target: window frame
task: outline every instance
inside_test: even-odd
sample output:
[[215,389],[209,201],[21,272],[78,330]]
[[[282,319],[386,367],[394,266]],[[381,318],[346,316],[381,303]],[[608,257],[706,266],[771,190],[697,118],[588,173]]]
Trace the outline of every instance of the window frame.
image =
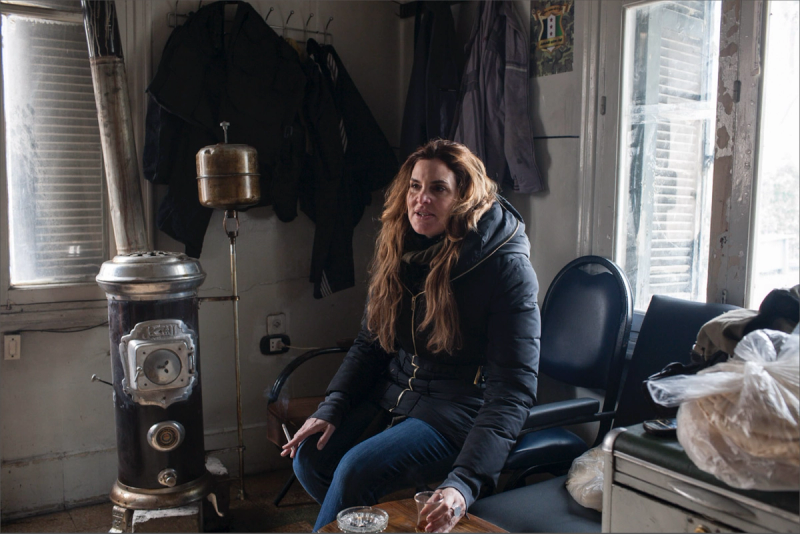
[[[694,215],[691,220],[695,226],[691,230],[695,236],[690,254],[691,262],[690,285],[688,289],[694,299],[701,297],[705,298],[706,289],[710,228],[710,217],[711,193],[713,182],[712,168],[708,168],[703,177],[699,177],[695,186]],[[617,205],[615,229],[617,233],[614,237],[615,249],[615,257],[621,266],[628,261],[621,261],[621,257],[627,254],[626,248],[622,246],[626,239],[629,228],[619,227],[621,217],[625,219],[625,224],[630,222],[623,214],[631,202],[629,189],[631,177],[631,154],[623,149],[630,143],[620,142],[618,156],[625,155],[625,160],[620,162],[620,167],[617,174]],[[647,103],[627,103],[630,115],[625,119],[622,114],[623,104],[623,95],[628,94],[632,99],[633,87],[631,78],[625,79],[621,76],[620,91],[620,128],[625,128],[620,133],[620,141],[629,135],[631,127],[637,124],[631,110],[640,107],[657,108],[661,110],[661,104]],[[706,77],[700,82],[701,86],[708,82],[709,86],[700,93],[708,97],[697,102],[702,106],[708,108],[708,129],[712,128],[712,108],[716,110],[716,92],[712,95],[710,89],[718,81],[718,71],[707,70]],[[638,281],[647,280],[646,284],[641,285],[635,280],[630,280],[634,293],[634,302],[641,306],[637,299],[651,293],[649,286],[653,283],[650,265],[638,263],[638,273],[647,272]],[[698,158],[702,166],[709,159],[713,161],[713,154],[715,141],[710,135],[704,138],[703,146],[698,146]],[[642,194],[640,215],[643,221],[648,219],[648,207],[651,224],[655,222],[656,210],[655,205],[646,201],[646,195]],[[643,165],[642,187],[654,190],[659,188],[655,179],[645,176],[653,172],[647,165]],[[647,75],[648,84],[653,85],[651,76],[658,68],[648,61],[647,68],[652,70]],[[657,129],[656,123],[637,123],[644,129]],[[656,158],[654,146],[650,146],[652,154],[644,154],[640,163],[651,157]],[[627,22],[623,26],[623,44],[626,38],[633,38],[628,33]],[[718,43],[711,41],[706,49],[710,52],[714,46],[718,52]],[[633,21],[629,12],[622,11],[626,21]],[[643,7],[653,4],[640,3],[635,6],[625,6],[626,10],[632,7]],[[651,235],[646,240],[646,246],[653,246]],[[648,148],[647,140],[649,136],[645,134],[643,150]],[[646,260],[657,260],[659,258],[645,254]],[[662,12],[656,16],[664,17],[675,16]],[[621,72],[626,72],[626,65],[621,61]],[[658,28],[657,32],[662,35],[665,28]],[[648,49],[653,44],[648,35]],[[678,128],[686,127],[678,122]],[[634,242],[640,236],[631,237]],[[631,61],[630,68],[634,65],[636,61]],[[641,222],[640,228],[647,223]],[[623,180],[623,176],[627,176],[627,181]],[[654,228],[653,235],[658,232]]]
[[[757,160],[762,50],[762,41],[766,1],[723,0],[719,49],[726,54],[719,62],[715,131],[726,125],[730,138],[728,145],[721,150],[715,138],[710,237],[706,302],[725,302],[741,306],[746,306],[752,260],[751,250],[755,204],[753,199]],[[622,93],[622,60],[625,8],[652,3],[659,0],[609,0],[601,2],[599,22],[596,27],[597,55],[587,60],[596,65],[596,76],[587,76],[585,89],[588,99],[596,102],[596,121],[593,128],[589,120],[584,122],[584,137],[594,140],[594,165],[584,171],[584,180],[592,183],[593,196],[583,199],[582,216],[581,254],[595,254],[616,259],[617,211],[622,190],[618,174],[620,112]],[[734,103],[734,81],[740,82],[739,97]],[[733,103],[726,115],[723,103],[729,99]],[[726,157],[731,157],[731,165],[726,165]]]
[[[738,21],[733,16],[725,17],[725,3],[720,38],[720,50],[733,49],[723,65],[721,56],[718,87],[717,122],[716,129],[726,128],[730,137],[729,148],[716,145],[715,158],[713,204],[711,226],[711,247],[709,257],[709,277],[707,295],[709,301],[729,303],[745,307],[749,302],[750,281],[755,264],[752,252],[755,235],[755,189],[757,184],[760,111],[763,78],[762,73],[767,1],[761,0],[731,2],[741,13]],[[730,112],[726,112],[724,102],[734,102]],[[731,158],[731,165],[727,167],[725,158]],[[738,97],[735,82],[739,82]]]
[[[95,282],[81,282],[20,287],[12,287],[10,282],[8,202],[5,144],[5,122],[2,106],[0,106],[0,204],[3,208],[0,218],[0,316],[2,320],[0,331],[5,332],[33,326],[44,328],[58,328],[93,325],[103,321],[107,314],[106,295]],[[133,113],[132,120],[140,162],[143,143],[145,111],[143,90],[132,90],[138,87],[145,87],[151,70],[149,34],[152,9],[149,2],[142,3],[125,0],[116,0],[123,50],[136,50],[126,59],[129,91]],[[23,15],[50,20],[83,24],[83,13],[0,2],[0,13]],[[146,229],[152,243],[153,231],[152,187],[140,174],[145,208]],[[116,245],[107,202],[105,208],[109,260],[116,254]],[[2,64],[0,62],[0,95],[3,94]]]

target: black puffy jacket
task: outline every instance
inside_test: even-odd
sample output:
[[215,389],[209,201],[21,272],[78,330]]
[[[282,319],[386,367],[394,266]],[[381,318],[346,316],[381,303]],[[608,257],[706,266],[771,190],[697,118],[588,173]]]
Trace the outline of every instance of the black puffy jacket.
[[530,246],[519,213],[501,198],[481,218],[476,231],[466,236],[457,265],[453,269],[451,281],[459,312],[462,348],[450,354],[429,352],[426,347],[427,339],[416,330],[424,316],[424,293],[405,292],[397,327],[397,353],[385,353],[364,326],[328,388],[328,397],[314,416],[337,425],[350,406],[364,400],[375,400],[394,415],[406,415],[428,422],[461,450],[450,474],[441,487],[456,487],[464,496],[469,507],[483,488],[493,489],[510,450],[535,400],[539,360],[540,314],[537,302],[538,282],[529,259]]

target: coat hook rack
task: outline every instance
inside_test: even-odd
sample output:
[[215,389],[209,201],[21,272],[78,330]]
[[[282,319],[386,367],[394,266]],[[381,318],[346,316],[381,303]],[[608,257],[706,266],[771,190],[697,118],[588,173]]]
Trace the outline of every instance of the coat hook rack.
[[[416,13],[418,8],[422,5],[420,0],[407,1],[403,3],[393,0],[399,7],[399,12],[394,15],[402,19],[414,17]],[[461,0],[451,0],[446,3],[450,6],[459,4]]]
[[[311,20],[316,14],[310,13],[303,27],[299,28],[288,26],[290,20],[295,13],[295,10],[290,10],[286,22],[280,25],[274,25],[270,24],[269,26],[280,33],[290,31],[303,32],[304,38],[308,34],[323,35],[323,44],[327,44],[328,37],[332,41],[333,35],[328,32],[329,26],[334,19],[333,15],[329,17],[324,30],[310,30],[309,25]],[[174,28],[178,26],[178,21],[188,19],[195,11],[184,14],[177,12],[178,4],[176,0],[174,12],[167,13],[167,22],[169,27]],[[274,7],[270,7],[263,20],[268,23],[269,18],[273,11],[275,11]],[[203,6],[203,0],[199,0],[197,11]]]

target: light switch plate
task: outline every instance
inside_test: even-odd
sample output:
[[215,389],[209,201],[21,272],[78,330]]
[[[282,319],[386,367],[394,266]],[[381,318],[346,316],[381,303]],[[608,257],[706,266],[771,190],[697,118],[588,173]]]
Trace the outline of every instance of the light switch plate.
[[283,313],[279,313],[267,316],[267,331],[268,335],[286,334],[286,315]]
[[21,357],[21,335],[17,334],[12,335],[4,335],[4,360],[19,360]]

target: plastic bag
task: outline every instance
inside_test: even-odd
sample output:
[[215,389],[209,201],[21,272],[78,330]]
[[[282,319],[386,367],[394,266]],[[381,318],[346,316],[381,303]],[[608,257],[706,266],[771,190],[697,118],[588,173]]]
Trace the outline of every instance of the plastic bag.
[[677,437],[690,459],[701,469],[712,474],[729,485],[737,488],[773,491],[797,490],[800,485],[800,337],[796,327],[792,334],[771,330],[757,330],[745,336],[736,346],[733,358],[708,368],[693,376],[677,376],[649,382],[647,386],[653,399],[666,407],[679,405]]
[[571,496],[582,506],[602,511],[604,456],[602,449],[598,446],[587,451],[573,461],[567,476],[566,487]]

